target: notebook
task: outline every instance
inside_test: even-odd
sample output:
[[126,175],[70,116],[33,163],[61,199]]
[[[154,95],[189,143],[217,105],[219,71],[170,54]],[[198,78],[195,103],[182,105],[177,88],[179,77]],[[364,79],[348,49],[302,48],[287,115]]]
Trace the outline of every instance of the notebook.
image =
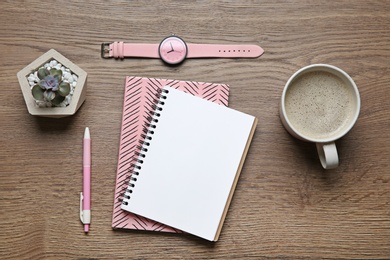
[[128,185],[129,179],[134,166],[134,162],[137,158],[139,153],[140,143],[142,141],[143,129],[149,111],[153,105],[152,98],[158,94],[158,90],[164,86],[168,85],[185,92],[204,99],[224,106],[228,105],[229,86],[225,84],[199,82],[152,78],[128,76],[125,80],[124,98],[120,141],[115,190],[112,220],[112,227],[115,229],[131,229],[152,231],[171,232],[181,233],[181,231],[132,213],[122,210],[121,205],[124,193]]
[[154,101],[156,105],[150,116],[148,126],[145,130],[145,140],[128,185],[121,208],[128,211],[211,241],[217,241],[254,132],[257,124],[257,118],[232,109],[212,103],[187,93],[165,86],[161,91],[159,98]]

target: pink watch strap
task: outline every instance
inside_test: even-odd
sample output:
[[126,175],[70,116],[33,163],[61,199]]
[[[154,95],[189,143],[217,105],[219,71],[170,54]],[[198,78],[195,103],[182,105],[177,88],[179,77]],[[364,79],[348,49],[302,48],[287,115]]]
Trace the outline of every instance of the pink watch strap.
[[[255,58],[260,56],[265,52],[260,46],[256,45],[228,45],[206,44],[187,44],[188,52],[186,58],[214,58],[212,57],[221,58]],[[109,44],[108,53],[108,57],[120,58],[122,59],[125,57],[137,57],[156,58],[160,58],[158,51],[159,44],[126,43],[122,42],[114,42]]]
[[214,57],[229,58],[255,58],[260,56],[265,52],[260,46],[256,45],[228,45],[206,44],[187,44],[188,49],[187,58],[206,58],[210,57],[210,58]]
[[158,49],[159,44],[138,44],[119,42],[114,42],[109,45],[109,57],[119,58],[123,59],[125,57],[138,57],[155,58],[159,58]]

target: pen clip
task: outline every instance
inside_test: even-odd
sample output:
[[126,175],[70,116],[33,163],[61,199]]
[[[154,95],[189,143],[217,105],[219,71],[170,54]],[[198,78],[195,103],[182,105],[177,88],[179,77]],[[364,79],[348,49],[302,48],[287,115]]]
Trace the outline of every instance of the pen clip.
[[83,224],[84,224],[84,219],[83,208],[82,206],[84,197],[83,196],[83,192],[80,192],[80,219]]

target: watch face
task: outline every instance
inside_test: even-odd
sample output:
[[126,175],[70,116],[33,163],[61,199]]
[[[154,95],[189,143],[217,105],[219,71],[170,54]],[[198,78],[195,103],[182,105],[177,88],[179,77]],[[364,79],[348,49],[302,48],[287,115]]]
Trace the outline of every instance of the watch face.
[[185,42],[180,38],[176,36],[171,36],[166,38],[160,43],[159,48],[159,54],[162,60],[167,63],[170,64],[178,64],[182,62],[186,58],[187,54],[187,46]]

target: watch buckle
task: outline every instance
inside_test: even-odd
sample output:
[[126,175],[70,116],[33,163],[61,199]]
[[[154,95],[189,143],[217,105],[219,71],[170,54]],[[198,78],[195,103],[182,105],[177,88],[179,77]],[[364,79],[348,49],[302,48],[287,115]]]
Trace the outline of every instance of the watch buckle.
[[109,54],[110,48],[109,50],[110,43],[102,43],[101,46],[101,57],[106,59],[109,58],[110,58],[108,54]]

